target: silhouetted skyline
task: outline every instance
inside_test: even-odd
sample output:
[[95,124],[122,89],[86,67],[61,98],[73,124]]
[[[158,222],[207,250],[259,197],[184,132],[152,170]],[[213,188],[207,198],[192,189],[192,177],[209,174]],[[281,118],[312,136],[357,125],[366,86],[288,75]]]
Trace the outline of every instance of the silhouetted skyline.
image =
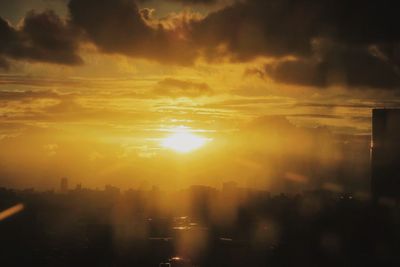
[[354,0],[0,0],[0,266],[80,267],[178,267],[353,266],[400,266],[400,36],[397,1]]

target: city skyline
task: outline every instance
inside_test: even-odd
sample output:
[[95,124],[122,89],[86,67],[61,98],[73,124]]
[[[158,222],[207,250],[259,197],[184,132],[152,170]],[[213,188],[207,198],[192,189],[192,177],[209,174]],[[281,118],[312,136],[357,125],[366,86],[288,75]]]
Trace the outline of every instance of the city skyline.
[[400,263],[400,38],[397,1],[359,0],[0,0],[0,265],[6,267],[32,266],[45,267],[287,267],[293,266],[358,267],[399,267]]

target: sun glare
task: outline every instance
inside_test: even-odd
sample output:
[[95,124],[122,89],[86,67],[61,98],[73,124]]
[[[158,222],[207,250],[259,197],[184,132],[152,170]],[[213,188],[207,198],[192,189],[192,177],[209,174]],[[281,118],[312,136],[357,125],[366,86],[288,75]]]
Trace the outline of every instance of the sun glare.
[[191,152],[203,146],[212,139],[207,138],[191,133],[188,129],[184,128],[178,128],[173,131],[170,135],[162,139],[161,143],[162,147],[170,149],[180,153],[186,153]]

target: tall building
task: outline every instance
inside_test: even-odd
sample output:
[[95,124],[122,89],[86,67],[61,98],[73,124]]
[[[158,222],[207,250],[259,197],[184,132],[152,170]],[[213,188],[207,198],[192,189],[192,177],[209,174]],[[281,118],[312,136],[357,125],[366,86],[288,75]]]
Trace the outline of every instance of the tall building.
[[372,195],[375,200],[379,200],[381,198],[393,198],[399,200],[400,198],[400,109],[373,109],[372,114],[372,133],[371,156],[371,176],[371,187]]
[[68,191],[68,178],[64,177],[62,178],[61,179],[60,188],[60,192],[63,193],[67,193]]

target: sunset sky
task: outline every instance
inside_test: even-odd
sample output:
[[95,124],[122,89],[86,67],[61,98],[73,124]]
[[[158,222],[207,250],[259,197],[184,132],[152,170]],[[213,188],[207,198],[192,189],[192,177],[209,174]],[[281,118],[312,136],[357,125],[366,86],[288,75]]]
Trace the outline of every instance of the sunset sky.
[[[61,177],[68,177],[72,185],[79,183],[93,188],[111,184],[125,188],[148,188],[156,184],[163,188],[180,188],[193,184],[220,186],[223,181],[236,181],[242,186],[281,190],[318,185],[336,191],[366,184],[368,162],[371,107],[398,107],[400,103],[400,35],[396,10],[378,1],[314,0],[87,0],[0,0],[0,186],[31,187],[42,189],[57,188]],[[189,152],[174,148],[176,139],[182,140],[182,135],[194,147]]]

